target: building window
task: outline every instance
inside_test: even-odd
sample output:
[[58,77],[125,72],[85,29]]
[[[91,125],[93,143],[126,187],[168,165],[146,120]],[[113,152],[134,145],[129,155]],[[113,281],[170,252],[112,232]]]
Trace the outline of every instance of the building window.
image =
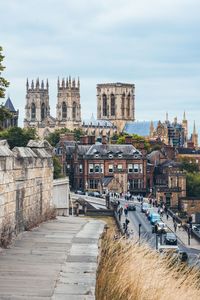
[[95,164],[95,173],[99,173],[100,171],[100,166],[97,164]]
[[89,173],[93,173],[94,169],[93,168],[93,164],[89,164]]
[[73,120],[77,119],[76,118],[76,104],[77,103],[73,102],[72,115]]
[[83,171],[83,165],[81,163],[79,166],[79,173],[82,173]]
[[65,102],[63,102],[62,105],[62,119],[66,119],[67,117],[67,107]]
[[133,181],[134,181],[133,187],[135,188],[133,189],[138,189],[139,188],[139,184],[138,179],[134,179]]
[[99,154],[95,154],[95,158],[99,158]]
[[100,173],[104,173],[104,165],[102,164],[100,164]]
[[138,164],[134,164],[134,173],[138,173],[139,171],[139,165]]
[[109,169],[108,167],[109,173],[113,173],[113,165],[109,165]]
[[82,190],[83,186],[83,181],[81,177],[79,180],[79,189]]
[[118,170],[118,171],[122,172],[123,168],[122,164],[118,164],[117,168]]
[[132,173],[133,171],[133,165],[132,164],[128,164],[128,173]]
[[118,154],[118,158],[122,158],[123,157],[122,154]]
[[115,116],[115,97],[112,93],[111,96],[111,116]]
[[141,164],[139,164],[139,173],[143,173],[143,165]]
[[109,158],[113,158],[113,155],[111,154],[109,154]]
[[107,116],[108,113],[107,108],[107,97],[104,93],[103,98],[103,116]]
[[31,120],[33,120],[34,121],[36,117],[36,108],[34,103],[32,103],[31,108]]
[[43,121],[45,118],[45,105],[46,104],[42,103],[41,108],[41,120]]
[[98,189],[99,180],[95,179],[89,179],[89,189]]

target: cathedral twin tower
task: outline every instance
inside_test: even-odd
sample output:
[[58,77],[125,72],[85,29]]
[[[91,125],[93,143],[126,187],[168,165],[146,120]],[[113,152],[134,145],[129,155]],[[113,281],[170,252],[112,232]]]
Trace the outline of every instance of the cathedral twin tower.
[[48,79],[45,85],[42,79],[41,85],[38,78],[35,83],[35,85],[33,79],[30,85],[29,84],[28,79],[26,85],[26,101],[25,112],[24,127],[32,127],[37,129],[39,136],[47,136],[51,132],[57,129],[65,127],[71,130],[81,127],[81,116],[80,93],[80,82],[78,78],[77,83],[74,78],[72,81],[70,76],[69,79],[62,79],[61,82],[58,78],[57,87],[57,98],[56,115],[56,119],[50,115],[49,94],[49,88]]

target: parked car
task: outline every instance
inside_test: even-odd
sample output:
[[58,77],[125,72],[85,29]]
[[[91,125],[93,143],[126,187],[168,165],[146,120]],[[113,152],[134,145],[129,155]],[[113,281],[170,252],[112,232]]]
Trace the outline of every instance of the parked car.
[[94,192],[94,196],[99,198],[103,198],[103,196],[100,192],[96,191]]
[[161,233],[166,233],[168,229],[166,225],[164,224],[166,223],[160,222],[156,222],[155,225],[152,226],[152,233],[159,233],[163,234]]
[[150,223],[153,225],[155,225],[156,222],[160,222],[161,221],[160,216],[158,213],[152,213],[150,217]]
[[165,240],[165,244],[168,245],[177,245],[177,238],[175,234],[170,232],[168,232],[167,234],[166,232]]
[[88,192],[88,196],[93,196],[94,198],[94,192]]
[[141,210],[144,214],[147,210],[148,208],[149,210],[150,205],[148,203],[144,202],[143,202],[141,206]]
[[155,208],[151,207],[147,209],[145,213],[145,214],[150,221],[150,217],[152,213],[155,213]]
[[78,191],[75,191],[75,193],[81,195],[85,195],[85,192],[80,190],[76,190]]
[[128,207],[127,207],[129,211],[136,211],[136,205],[134,204],[128,204]]

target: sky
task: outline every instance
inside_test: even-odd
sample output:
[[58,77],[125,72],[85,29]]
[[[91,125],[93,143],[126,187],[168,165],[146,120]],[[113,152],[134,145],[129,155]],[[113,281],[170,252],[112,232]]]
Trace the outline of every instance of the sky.
[[57,86],[57,78],[72,76],[80,79],[81,91],[82,119],[91,117],[92,113],[96,116],[96,83],[126,82],[135,84],[135,92],[136,120],[164,120],[167,111],[171,121],[177,116],[180,122],[185,109],[191,132],[195,119],[197,129],[200,129],[199,107],[200,91],[200,0],[194,0],[86,0],[0,0],[1,13],[0,32],[0,44],[3,48],[5,70],[1,74],[10,81],[10,87],[6,90],[16,108],[20,111],[19,125],[23,126],[26,89],[26,78],[33,79],[49,79],[51,116],[56,116]]

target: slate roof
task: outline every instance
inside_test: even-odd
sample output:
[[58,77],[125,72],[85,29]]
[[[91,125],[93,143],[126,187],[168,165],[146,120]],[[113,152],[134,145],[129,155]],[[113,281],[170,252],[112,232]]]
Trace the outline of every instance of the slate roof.
[[[145,137],[150,135],[150,129],[151,121],[136,121],[134,122],[127,122],[124,127],[123,132],[125,132],[129,134],[137,134]],[[158,121],[153,121],[154,128],[156,128],[158,123]]]
[[7,99],[5,104],[4,107],[6,108],[11,112],[16,112],[16,111],[10,98],[9,96],[8,99]]
[[131,156],[135,154],[138,154],[142,156],[142,153],[138,150],[132,145],[110,144],[96,144],[91,146],[90,147],[86,154],[88,156],[93,155],[98,152],[99,154],[103,156],[109,154],[109,153],[113,153],[113,155],[121,153],[124,155],[129,156]]
[[191,154],[195,155],[196,154],[200,154],[200,150],[198,150],[187,148],[177,148],[176,151],[180,154]]

